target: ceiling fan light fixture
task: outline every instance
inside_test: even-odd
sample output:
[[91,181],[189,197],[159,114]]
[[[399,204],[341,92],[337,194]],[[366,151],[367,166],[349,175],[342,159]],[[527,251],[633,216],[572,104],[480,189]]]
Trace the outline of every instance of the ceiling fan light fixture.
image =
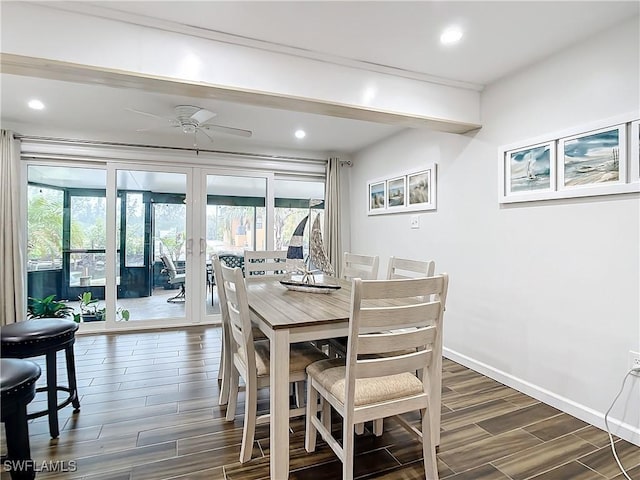
[[182,124],[182,131],[186,134],[195,134],[195,133],[197,129],[196,125],[190,124]]

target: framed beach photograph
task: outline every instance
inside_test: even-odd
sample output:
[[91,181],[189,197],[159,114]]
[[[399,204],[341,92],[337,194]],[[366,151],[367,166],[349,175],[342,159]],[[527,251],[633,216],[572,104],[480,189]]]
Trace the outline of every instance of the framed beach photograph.
[[436,188],[436,164],[432,164],[425,170],[407,174],[407,210],[430,210],[436,208],[435,202]]
[[406,176],[402,176],[388,180],[387,181],[387,208],[390,210],[405,207],[406,203]]
[[424,169],[418,171],[400,172],[385,178],[380,178],[368,181],[368,214],[373,215],[399,213],[410,211],[431,210],[436,210],[436,163],[429,165]]
[[527,195],[532,193],[553,191],[555,187],[555,174],[556,170],[555,151],[555,142],[552,141],[504,152],[504,187],[506,196],[517,195]]
[[386,181],[378,181],[376,182],[370,182],[368,186],[369,198],[369,207],[368,209],[369,213],[382,213],[386,208]]
[[626,125],[619,125],[559,139],[558,144],[558,190],[601,187],[626,183]]

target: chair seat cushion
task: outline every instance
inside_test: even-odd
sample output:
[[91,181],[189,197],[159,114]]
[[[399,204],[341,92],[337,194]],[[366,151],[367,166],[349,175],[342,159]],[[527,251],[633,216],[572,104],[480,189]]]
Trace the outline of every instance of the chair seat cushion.
[[15,397],[21,396],[30,390],[34,390],[35,381],[41,376],[41,368],[34,362],[28,360],[5,358],[0,359],[0,360],[0,383],[1,397],[3,402]]
[[[309,342],[293,343],[290,349],[290,373],[304,372],[308,365],[327,358],[325,354]],[[268,340],[255,341],[256,364],[257,376],[268,376],[270,373],[270,346]],[[239,349],[239,354],[244,358],[244,349]]]
[[[361,379],[356,379],[354,404],[356,407],[366,405],[374,404],[420,394],[424,392],[423,382],[410,372],[394,375]],[[346,373],[345,358],[334,358],[313,363],[307,367],[307,374],[333,395],[341,402],[345,403],[345,379]]]

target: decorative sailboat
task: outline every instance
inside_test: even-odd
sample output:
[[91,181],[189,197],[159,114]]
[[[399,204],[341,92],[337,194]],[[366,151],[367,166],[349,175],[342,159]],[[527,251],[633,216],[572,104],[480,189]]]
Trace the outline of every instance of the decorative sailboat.
[[322,273],[328,275],[334,275],[334,269],[329,260],[324,247],[320,226],[320,213],[316,216],[311,228],[309,244],[309,255],[305,260],[303,247],[304,243],[303,238],[306,225],[311,215],[311,211],[308,215],[303,218],[297,226],[291,238],[287,252],[287,271],[291,274],[302,275],[301,283],[309,285],[315,284],[315,280],[314,273]]

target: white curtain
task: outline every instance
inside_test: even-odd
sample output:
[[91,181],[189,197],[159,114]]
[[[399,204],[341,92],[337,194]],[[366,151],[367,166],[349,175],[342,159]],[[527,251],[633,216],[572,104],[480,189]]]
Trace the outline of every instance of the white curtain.
[[342,250],[341,252],[342,239],[340,223],[341,192],[340,179],[341,178],[340,171],[341,162],[339,158],[332,157],[328,159],[326,173],[325,196],[325,246],[329,260],[333,266],[337,277],[341,277],[341,272]]
[[25,224],[21,214],[20,201],[20,193],[22,186],[20,171],[20,141],[15,139],[13,132],[1,130],[0,147],[0,263],[0,325],[4,325],[25,319],[24,245],[22,232]]

